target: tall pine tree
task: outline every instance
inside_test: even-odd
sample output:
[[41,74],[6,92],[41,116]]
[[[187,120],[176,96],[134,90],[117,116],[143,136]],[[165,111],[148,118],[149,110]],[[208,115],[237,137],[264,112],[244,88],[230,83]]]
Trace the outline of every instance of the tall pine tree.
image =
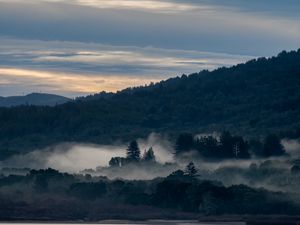
[[127,158],[129,161],[130,162],[139,162],[140,160],[140,151],[137,141],[133,140],[135,141],[131,141],[127,149]]

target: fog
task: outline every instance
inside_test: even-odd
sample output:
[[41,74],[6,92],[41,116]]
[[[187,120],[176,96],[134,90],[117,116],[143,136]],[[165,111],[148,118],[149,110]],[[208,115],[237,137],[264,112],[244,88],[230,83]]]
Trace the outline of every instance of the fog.
[[281,143],[282,143],[282,144],[286,150],[288,154],[289,154],[293,157],[300,157],[300,142],[299,140],[289,139],[283,139]]
[[174,154],[173,156],[174,151],[174,147],[173,145],[168,138],[156,133],[151,133],[148,137],[147,139],[138,139],[139,147],[140,145],[141,152],[143,155],[143,150],[148,150],[152,146],[155,152],[156,160],[161,163],[172,162],[174,162]]
[[[34,151],[24,155],[18,155],[14,156],[7,160],[1,163],[2,167],[28,167],[33,169],[37,169],[48,168],[50,167],[61,171],[75,173],[81,170],[89,168],[94,168],[100,165],[107,166],[109,161],[111,157],[120,156],[124,156],[126,152],[122,150],[122,146],[101,146],[89,144],[64,143],[64,144],[57,145],[50,148],[43,149]],[[125,145],[123,149],[126,149]]]
[[[107,167],[109,162],[112,157],[125,157],[127,145],[126,144],[120,145],[97,145],[91,144],[69,143],[64,143],[43,149],[39,149],[24,155],[17,155],[12,157],[7,160],[0,163],[0,167],[23,168],[25,167],[34,169],[53,168],[64,172],[77,173],[86,169],[95,169],[100,166],[103,167]],[[166,138],[163,138],[159,135],[154,133],[149,135],[149,137],[145,139],[137,139],[141,150],[141,154],[143,154],[144,150],[148,150],[152,146],[155,152],[156,158],[159,163],[173,162],[172,145]]]
[[[119,178],[133,180],[143,179],[148,180],[158,177],[165,177],[179,169],[184,170],[186,166],[189,162],[193,161],[198,171],[198,174],[201,179],[221,181],[226,186],[238,184],[245,184],[254,187],[267,189],[277,191],[299,192],[300,188],[300,173],[291,171],[294,166],[300,166],[300,144],[299,140],[293,140],[283,139],[282,143],[287,152],[286,156],[270,158],[255,158],[244,160],[230,159],[232,160],[209,160],[199,157],[198,153],[194,151],[185,154],[180,157],[174,157],[174,143],[166,136],[154,133],[143,139],[141,138],[137,140],[142,154],[151,147],[153,148],[157,163],[130,164],[120,167],[109,167],[109,162],[112,157],[126,157],[127,143],[110,145],[102,145],[71,143],[64,143],[43,149],[39,149],[24,155],[16,155],[4,161],[0,162],[0,167],[15,168],[27,168],[36,169],[53,168],[63,172],[73,173],[90,174],[94,176],[106,176],[111,179]],[[13,174],[19,174],[21,170],[11,170]],[[218,133],[214,133],[214,137],[218,137]],[[197,137],[205,135],[198,133]],[[9,170],[5,170],[7,175]],[[28,170],[23,171],[28,172]]]

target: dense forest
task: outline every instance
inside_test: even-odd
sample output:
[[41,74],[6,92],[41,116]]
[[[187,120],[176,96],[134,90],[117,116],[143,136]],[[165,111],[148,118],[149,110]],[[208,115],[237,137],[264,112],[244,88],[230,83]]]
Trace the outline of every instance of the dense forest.
[[[287,224],[296,224],[300,210],[300,159],[288,156],[276,135],[268,135],[261,143],[261,152],[251,152],[252,143],[248,142],[241,136],[232,135],[227,130],[218,137],[210,136],[203,136],[199,137],[190,133],[182,133],[177,137],[174,152],[175,162],[159,163],[156,158],[157,151],[153,146],[142,152],[136,140],[131,141],[125,150],[125,157],[112,157],[107,167],[100,167],[95,170],[88,169],[75,174],[65,173],[53,169],[7,168],[0,168],[0,220],[4,221],[84,221],[89,222],[110,219],[146,220],[151,219],[183,219],[206,220],[210,218],[217,218],[221,220],[264,221],[292,221]],[[153,178],[124,179],[124,174],[137,173],[142,170],[146,170],[148,174],[157,173]],[[197,153],[199,157],[191,156],[195,162],[181,163],[186,160],[184,155],[192,152]],[[218,167],[209,169],[205,163],[217,162]],[[251,161],[250,157],[257,157],[257,161]],[[161,175],[163,171],[171,171],[166,175]],[[242,165],[243,160],[249,164]]]
[[287,154],[278,136],[271,134],[266,136],[263,141],[256,139],[252,139],[248,141],[242,136],[236,136],[227,131],[221,133],[220,137],[215,137],[211,135],[198,137],[195,134],[187,133],[180,134],[176,141],[175,145],[175,154],[180,157],[181,155],[192,151],[198,153],[198,157],[205,159],[213,159],[217,160],[232,159],[240,159],[261,158],[276,157],[283,156]]
[[[219,161],[235,159],[236,160],[247,160],[252,158],[267,159],[271,157],[276,157],[289,156],[280,140],[276,135],[267,135],[263,141],[257,140],[246,141],[242,136],[235,136],[225,130],[218,138],[211,135],[198,137],[196,135],[189,133],[180,134],[173,145],[174,147],[174,151],[169,153],[172,154],[173,152],[175,161],[184,158],[191,158],[191,157],[184,157],[191,153],[193,158],[197,160],[212,161]],[[113,167],[121,167],[128,164],[135,163],[156,163],[156,156],[153,147],[144,150],[143,156],[137,141],[134,140],[130,142],[126,151],[126,157],[112,157],[108,164]]]
[[150,218],[179,219],[196,218],[209,215],[241,215],[245,214],[252,215],[262,214],[267,215],[299,215],[300,205],[297,196],[292,197],[281,192],[274,192],[263,189],[250,188],[244,185],[234,185],[226,187],[219,182],[203,180],[197,178],[190,165],[187,165],[187,172],[176,171],[165,178],[157,178],[153,180],[145,181],[110,180],[105,177],[93,177],[89,175],[73,175],[59,172],[53,169],[41,170],[31,170],[27,175],[21,176],[13,175],[0,177],[0,220],[49,220],[72,221],[76,220],[95,221],[102,219],[145,219]]
[[[110,159],[108,166],[100,166],[95,169],[87,169],[80,172],[82,174],[91,174],[95,176],[106,176],[111,179],[117,179],[120,177],[132,180],[140,179],[149,180],[159,177],[165,177],[171,174],[180,176],[187,175],[190,177],[222,182],[226,186],[245,184],[254,188],[263,187],[272,190],[280,191],[294,195],[300,193],[300,161],[299,154],[295,155],[288,155],[277,137],[273,135],[266,137],[261,147],[261,151],[254,152],[250,149],[257,149],[257,143],[253,144],[249,144],[243,140],[243,137],[233,136],[228,132],[224,132],[218,139],[211,136],[197,137],[190,138],[190,134],[181,134],[176,141],[176,146],[173,162],[159,162],[156,157],[160,151],[152,147],[142,153],[137,141],[130,142],[126,150],[126,157],[117,156]],[[23,175],[30,171],[24,170]],[[14,172],[13,169],[11,173],[19,174]]]
[[246,135],[250,138],[255,137],[264,137],[273,132],[281,137],[300,138],[300,50],[289,52],[282,52],[276,57],[254,59],[246,63],[228,68],[220,68],[211,72],[205,71],[189,75],[185,75],[143,87],[129,88],[116,93],[102,93],[78,99],[72,102],[52,107],[42,106],[21,106],[9,108],[0,108],[0,158],[4,159],[14,154],[26,152],[60,142],[84,142],[108,144],[117,140],[128,141],[135,138],[147,136],[151,132],[165,133],[175,136],[186,131],[197,132],[205,132],[229,130],[236,134]]

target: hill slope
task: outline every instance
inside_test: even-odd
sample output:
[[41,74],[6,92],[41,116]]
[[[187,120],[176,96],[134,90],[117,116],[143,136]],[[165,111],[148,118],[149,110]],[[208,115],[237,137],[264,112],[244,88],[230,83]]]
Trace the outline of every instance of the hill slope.
[[50,94],[40,93],[34,93],[23,96],[16,96],[4,97],[0,97],[0,107],[7,107],[23,105],[30,105],[49,106],[53,106],[65,103],[71,100],[71,99],[62,96]]
[[62,141],[75,141],[101,143],[113,142],[119,139],[127,140],[147,135],[151,132],[164,132],[175,135],[181,131],[206,132],[227,129],[233,132],[246,135],[265,135],[269,133],[276,133],[290,131],[299,131],[300,125],[300,50],[288,53],[283,51],[276,57],[268,58],[262,58],[229,68],[221,68],[211,72],[204,71],[186,76],[178,77],[145,87],[130,88],[114,94],[101,94],[85,98],[81,98],[76,101],[53,107],[25,106],[0,110],[0,148],[1,156],[5,157],[18,152],[28,151],[35,148]]

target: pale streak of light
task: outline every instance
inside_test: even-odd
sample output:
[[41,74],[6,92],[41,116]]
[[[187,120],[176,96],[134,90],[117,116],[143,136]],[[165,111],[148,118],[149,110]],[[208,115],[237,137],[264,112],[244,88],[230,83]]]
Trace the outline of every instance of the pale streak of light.
[[195,5],[187,3],[174,2],[163,0],[105,0],[0,0],[0,2],[11,3],[15,2],[28,3],[33,3],[48,2],[59,3],[59,2],[68,4],[85,6],[97,8],[102,9],[115,9],[136,10],[145,11],[159,13],[176,13],[188,11],[210,9],[210,7],[206,6]]
[[51,86],[53,91],[54,90],[83,93],[94,93],[102,91],[109,91],[114,92],[125,88],[131,86],[138,86],[146,84],[152,82],[156,82],[161,79],[154,79],[143,77],[129,77],[117,75],[106,75],[101,74],[97,75],[93,74],[75,74],[62,72],[33,70],[12,68],[0,68],[0,77],[4,84],[18,84],[27,83],[39,85]]
[[153,11],[177,12],[194,10],[199,8],[199,6],[195,6],[190,4],[170,2],[161,0],[162,1],[148,0],[76,0],[77,3],[83,5],[91,6],[99,8],[116,8],[133,9],[137,9]]

